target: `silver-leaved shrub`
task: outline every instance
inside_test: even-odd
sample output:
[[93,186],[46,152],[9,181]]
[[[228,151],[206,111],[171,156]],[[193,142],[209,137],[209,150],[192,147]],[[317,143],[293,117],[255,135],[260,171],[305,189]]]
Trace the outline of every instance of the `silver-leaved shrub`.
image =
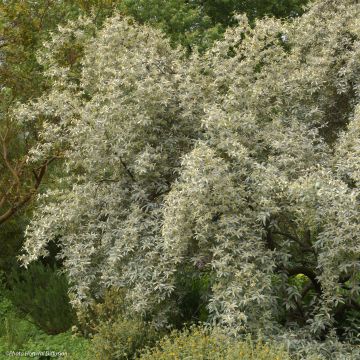
[[[47,243],[53,239],[59,243],[66,270],[72,283],[72,303],[79,309],[110,286],[126,288],[130,311],[152,315],[157,326],[166,325],[174,305],[175,279],[185,266],[212,276],[207,305],[210,323],[216,323],[235,333],[260,330],[270,336],[284,337],[310,354],[318,345],[305,339],[324,340],[336,349],[357,343],[360,323],[360,211],[359,196],[360,174],[360,8],[357,0],[318,0],[299,18],[288,22],[269,18],[257,21],[255,27],[250,27],[245,16],[237,16],[238,26],[227,31],[224,37],[203,55],[194,52],[189,58],[181,48],[173,49],[161,33],[118,15],[108,20],[101,30],[95,31],[90,19],[81,19],[56,33],[38,57],[55,85],[45,97],[18,109],[15,115],[18,121],[31,121],[40,116],[44,119],[42,136],[29,161],[37,161],[60,151],[64,159],[64,176],[58,179],[58,186],[39,196],[37,210],[27,230],[23,259],[25,264],[46,254]],[[72,45],[81,48],[81,60],[72,67],[56,60],[61,49]]]

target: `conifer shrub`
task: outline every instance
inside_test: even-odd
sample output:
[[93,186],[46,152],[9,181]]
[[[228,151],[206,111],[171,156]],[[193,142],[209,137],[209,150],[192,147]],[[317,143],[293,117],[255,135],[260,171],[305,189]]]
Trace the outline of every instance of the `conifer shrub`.
[[75,313],[70,304],[68,293],[68,283],[65,275],[58,273],[56,268],[53,269],[49,266],[45,266],[40,263],[33,263],[26,269],[13,270],[8,279],[10,289],[7,292],[9,298],[20,313],[24,315],[29,315],[35,324],[46,333],[54,335],[67,331],[76,322]]
[[[2,274],[0,274],[0,303],[0,360],[10,359],[6,352],[13,351],[34,352],[42,352],[51,351],[55,353],[66,353],[66,358],[70,360],[92,360],[91,345],[90,340],[80,336],[75,336],[69,331],[55,335],[48,335],[38,328],[32,319],[19,311],[10,300],[7,296],[8,292],[5,287]],[[40,356],[38,357],[32,357],[35,359],[44,360],[50,357]]]

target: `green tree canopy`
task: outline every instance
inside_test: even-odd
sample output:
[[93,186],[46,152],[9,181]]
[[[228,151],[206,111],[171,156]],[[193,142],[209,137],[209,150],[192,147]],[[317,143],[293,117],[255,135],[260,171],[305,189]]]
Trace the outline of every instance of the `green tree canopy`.
[[280,18],[292,17],[301,15],[304,11],[303,7],[308,3],[308,0],[199,0],[123,0],[119,8],[126,14],[132,16],[141,23],[145,22],[160,28],[171,38],[173,44],[181,44],[190,49],[195,46],[199,46],[200,50],[204,50],[210,46],[216,40],[220,39],[227,27],[234,25],[236,22],[233,16],[237,13],[246,13],[252,23],[257,18],[261,18],[265,16],[274,16]]

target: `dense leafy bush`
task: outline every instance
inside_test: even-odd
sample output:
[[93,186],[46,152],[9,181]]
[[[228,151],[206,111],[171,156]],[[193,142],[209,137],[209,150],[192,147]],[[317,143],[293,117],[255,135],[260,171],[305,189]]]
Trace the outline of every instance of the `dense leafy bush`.
[[20,269],[14,270],[7,280],[10,289],[7,293],[8,296],[18,310],[24,314],[30,316],[36,325],[48,334],[57,334],[69,330],[75,321],[75,314],[69,302],[68,291],[68,283],[65,275],[59,274],[56,269],[38,263],[34,263],[27,269]]
[[140,350],[145,346],[152,345],[161,336],[161,332],[157,332],[150,324],[145,322],[138,316],[129,317],[126,311],[125,291],[114,288],[109,288],[105,293],[102,299],[93,303],[83,317],[80,317],[82,329],[84,333],[84,327],[92,338],[92,351],[94,358],[101,360],[118,360],[131,358]]
[[182,359],[201,360],[205,359],[214,360],[289,360],[291,356],[279,345],[266,344],[260,341],[255,342],[250,339],[244,340],[235,340],[219,332],[206,330],[200,327],[195,327],[190,330],[187,329],[181,332],[175,331],[161,340],[159,342],[155,348],[144,351],[140,357],[141,360],[178,360]]
[[137,319],[123,319],[119,318],[114,323],[107,322],[103,323],[97,328],[97,332],[92,341],[92,350],[95,358],[99,360],[120,360],[133,358],[134,355],[145,346],[153,344],[159,336],[157,332],[145,323]]

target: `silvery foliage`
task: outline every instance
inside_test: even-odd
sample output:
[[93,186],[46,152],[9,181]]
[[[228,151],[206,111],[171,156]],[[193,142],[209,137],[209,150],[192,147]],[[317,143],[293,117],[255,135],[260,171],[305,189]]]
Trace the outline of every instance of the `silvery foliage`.
[[[73,304],[79,306],[100,293],[108,285],[127,287],[132,311],[144,312],[156,309],[159,302],[166,310],[166,301],[174,290],[176,274],[187,264],[212,274],[213,282],[208,306],[212,320],[237,332],[262,328],[273,333],[285,326],[295,332],[320,336],[331,335],[338,315],[358,307],[360,254],[359,244],[360,118],[360,8],[355,0],[322,0],[315,3],[304,16],[291,22],[269,19],[259,20],[252,29],[244,16],[238,16],[238,26],[227,31],[224,38],[202,56],[195,53],[188,59],[181,49],[173,49],[160,33],[150,28],[134,25],[130,19],[114,16],[94,36],[91,21],[83,19],[59,31],[47,45],[40,59],[54,83],[52,91],[44,98],[18,110],[18,121],[31,121],[41,114],[46,117],[41,143],[34,149],[32,161],[48,156],[54,148],[64,148],[65,174],[56,190],[49,190],[40,196],[38,209],[28,229],[23,260],[25,264],[46,254],[46,245],[52,239],[60,243],[66,269],[72,282]],[[84,46],[80,80],[75,82],[73,72],[55,61],[54,53],[70,39]],[[358,331],[355,320],[346,335],[353,341]],[[299,288],[291,281],[298,274],[306,280]],[[301,311],[303,323],[286,316]],[[279,318],[288,319],[280,327]]]

